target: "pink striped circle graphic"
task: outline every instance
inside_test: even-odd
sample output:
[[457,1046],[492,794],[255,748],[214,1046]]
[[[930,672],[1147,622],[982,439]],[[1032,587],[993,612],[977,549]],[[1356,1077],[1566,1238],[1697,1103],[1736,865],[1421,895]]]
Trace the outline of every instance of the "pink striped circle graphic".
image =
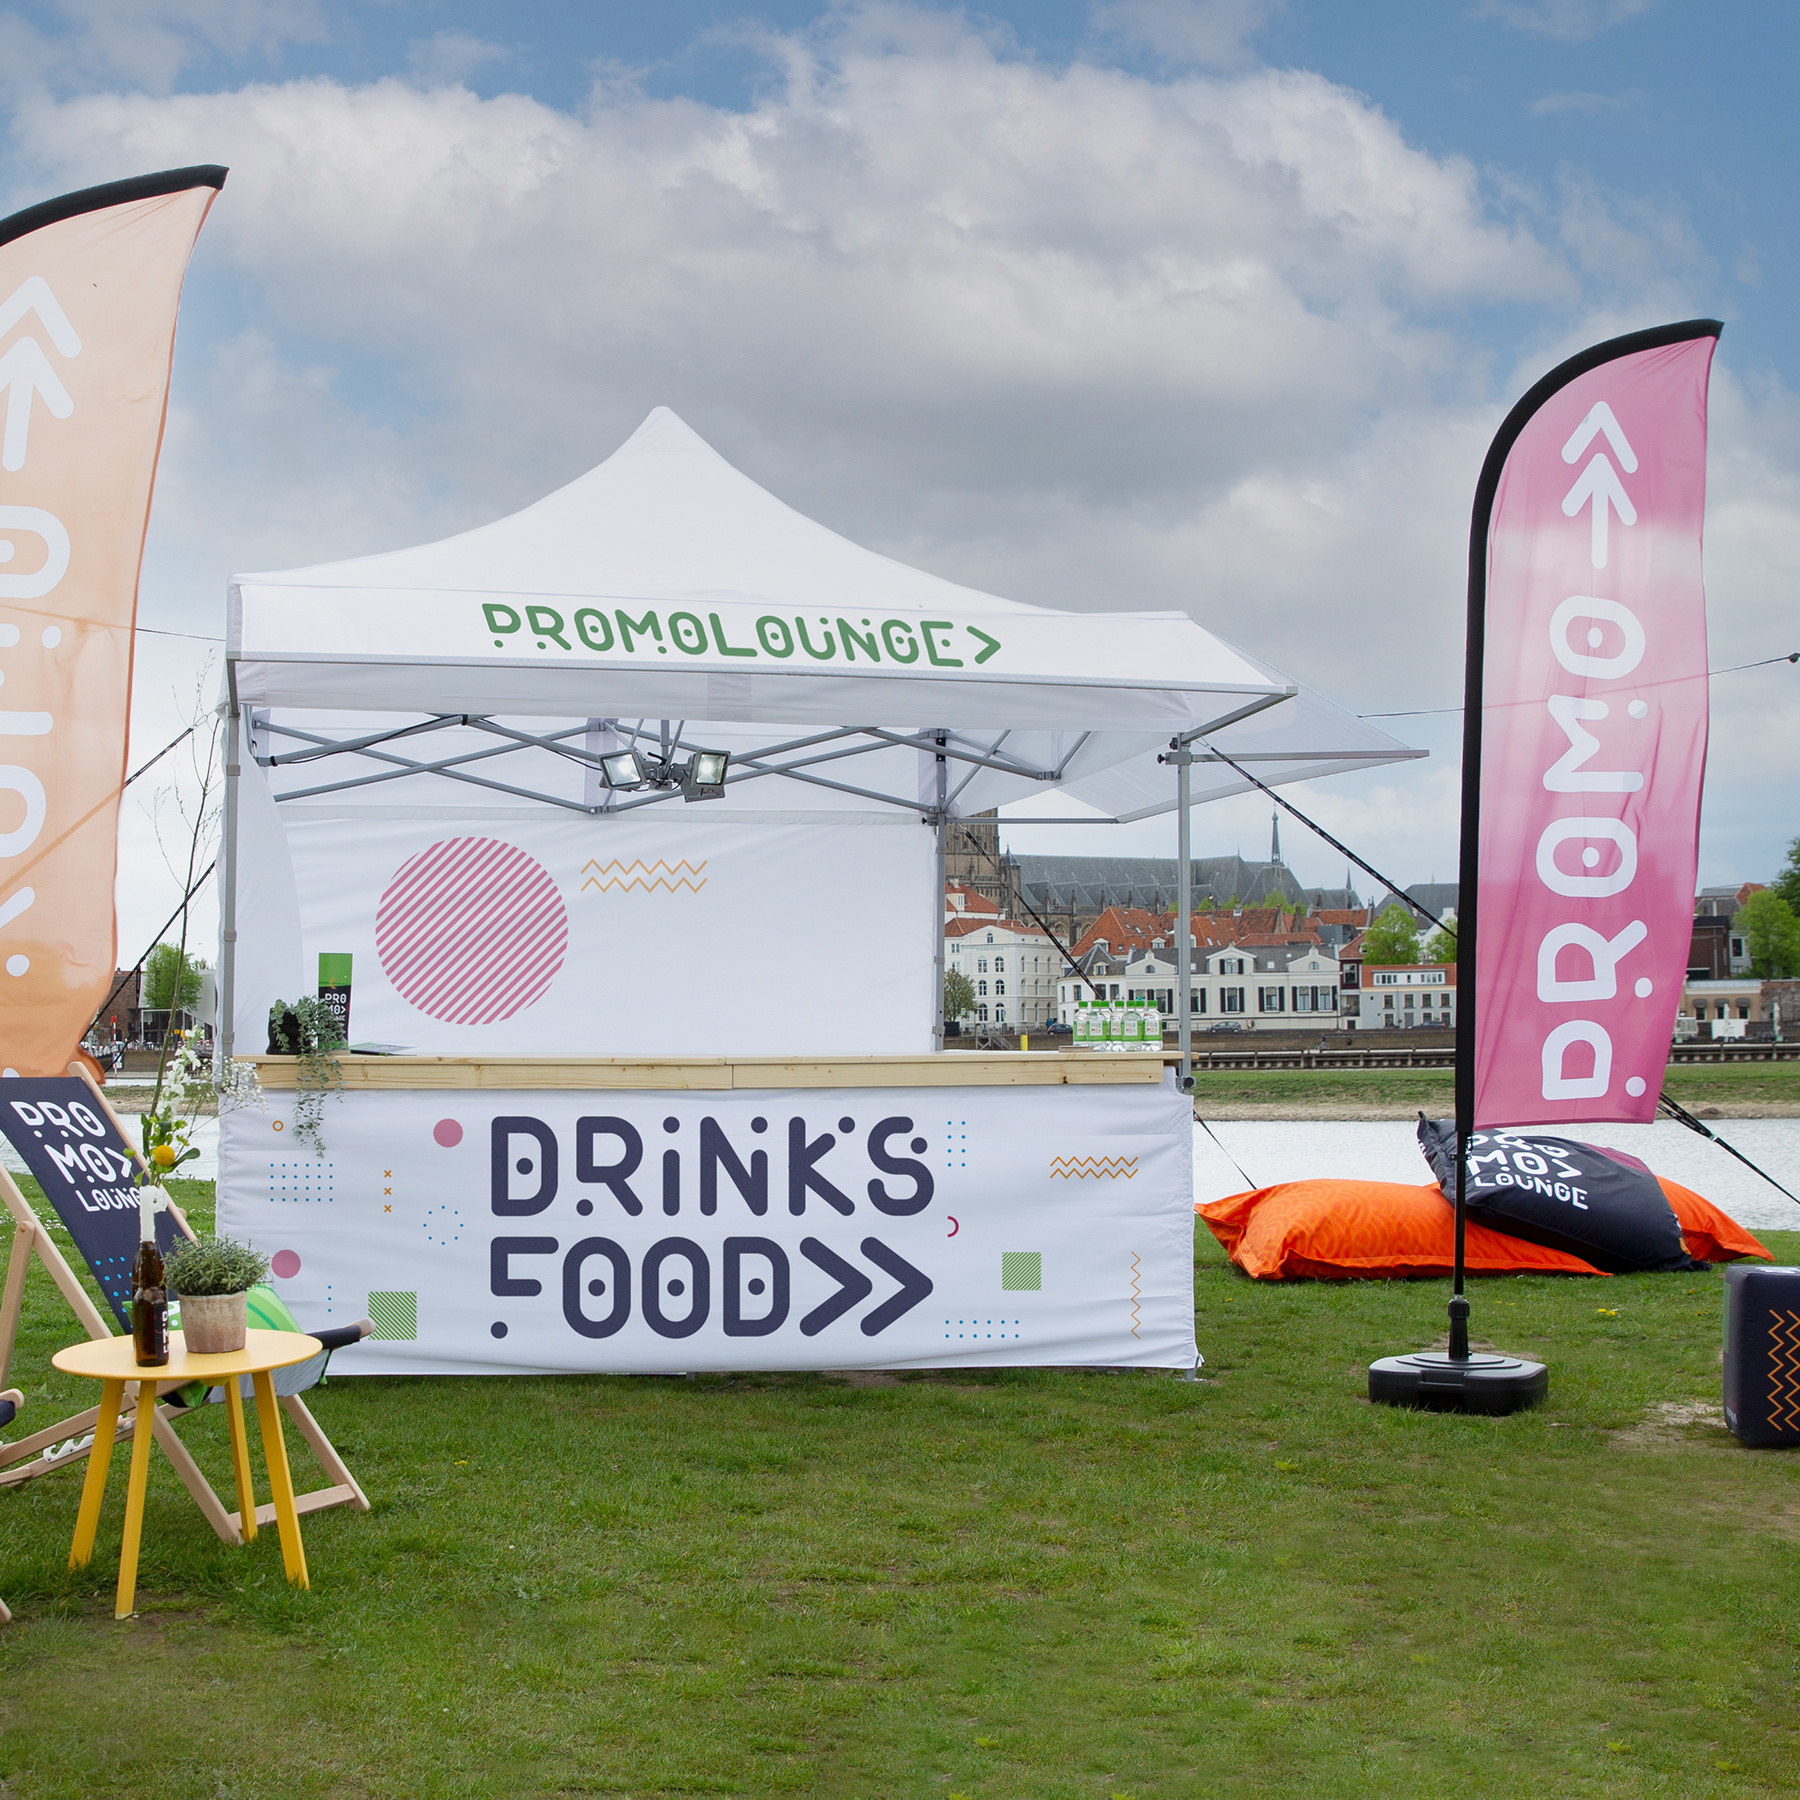
[[482,1025],[510,1018],[539,999],[562,965],[568,936],[567,914],[556,884],[540,863],[512,844],[489,838],[465,838],[439,841],[404,864],[379,900],[375,940],[382,969],[396,991],[415,1008],[447,1024]]

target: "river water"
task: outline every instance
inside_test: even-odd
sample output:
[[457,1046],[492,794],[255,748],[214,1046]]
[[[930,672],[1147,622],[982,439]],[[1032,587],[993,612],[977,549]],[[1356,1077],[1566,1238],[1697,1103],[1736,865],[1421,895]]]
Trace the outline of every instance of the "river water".
[[[1318,1177],[1336,1177],[1417,1184],[1432,1178],[1416,1141],[1416,1126],[1406,1122],[1311,1122],[1258,1120],[1217,1122],[1194,1128],[1195,1199],[1204,1203],[1255,1187]],[[1561,1134],[1632,1153],[1656,1172],[1703,1195],[1749,1229],[1800,1230],[1800,1208],[1714,1144],[1678,1124],[1664,1121],[1651,1125],[1593,1124]],[[1716,1132],[1789,1189],[1800,1194],[1800,1119],[1731,1119],[1708,1122]]]

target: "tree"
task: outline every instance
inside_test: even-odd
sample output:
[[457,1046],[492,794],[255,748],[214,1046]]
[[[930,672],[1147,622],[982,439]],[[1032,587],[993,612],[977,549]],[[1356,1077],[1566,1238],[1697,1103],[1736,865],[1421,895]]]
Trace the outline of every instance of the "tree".
[[1796,916],[1800,916],[1800,836],[1789,843],[1786,865],[1775,876],[1771,884],[1772,891],[1785,901]]
[[1409,911],[1398,902],[1391,902],[1365,934],[1363,957],[1364,965],[1414,965],[1421,961],[1417,930]]
[[1454,963],[1457,955],[1457,942],[1455,926],[1455,914],[1452,910],[1444,915],[1444,925],[1433,931],[1423,947],[1423,960],[1429,963]]
[[970,979],[961,970],[951,969],[946,973],[944,988],[944,1017],[949,1020],[961,1019],[974,1011],[976,1003],[975,989]]
[[143,1004],[147,1009],[191,1012],[198,1002],[201,989],[201,975],[206,966],[203,959],[184,956],[178,944],[163,942],[153,947],[145,961],[143,976]]
[[1800,921],[1787,901],[1771,887],[1752,894],[1734,916],[1732,930],[1743,937],[1754,973],[1764,979],[1790,977],[1800,973]]

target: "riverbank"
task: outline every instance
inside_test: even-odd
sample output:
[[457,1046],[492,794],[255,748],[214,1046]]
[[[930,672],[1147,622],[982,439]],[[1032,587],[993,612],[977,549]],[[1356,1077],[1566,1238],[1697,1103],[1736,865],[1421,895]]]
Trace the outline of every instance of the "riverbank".
[[[1369,1070],[1195,1071],[1196,1115],[1211,1120],[1383,1121],[1414,1118],[1420,1110],[1431,1116],[1448,1116],[1453,1108],[1453,1070]],[[1716,1067],[1677,1065],[1666,1070],[1665,1093],[1702,1118],[1800,1118],[1800,1063],[1761,1063]]]

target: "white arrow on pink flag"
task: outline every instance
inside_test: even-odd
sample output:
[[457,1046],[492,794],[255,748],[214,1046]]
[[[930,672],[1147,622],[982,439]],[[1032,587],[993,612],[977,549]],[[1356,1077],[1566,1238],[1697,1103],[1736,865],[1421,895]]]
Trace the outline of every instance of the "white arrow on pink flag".
[[[1606,453],[1601,452],[1594,455],[1561,503],[1564,515],[1574,519],[1584,504],[1592,504],[1590,558],[1593,568],[1605,569],[1608,561],[1608,507],[1617,514],[1623,524],[1632,525],[1638,521],[1636,511]],[[1628,471],[1636,471],[1637,461],[1605,402],[1600,402],[1563,449],[1563,461],[1573,463],[1598,430],[1603,430],[1621,454],[1620,459]],[[1596,421],[1595,414],[1605,414],[1605,421]]]

